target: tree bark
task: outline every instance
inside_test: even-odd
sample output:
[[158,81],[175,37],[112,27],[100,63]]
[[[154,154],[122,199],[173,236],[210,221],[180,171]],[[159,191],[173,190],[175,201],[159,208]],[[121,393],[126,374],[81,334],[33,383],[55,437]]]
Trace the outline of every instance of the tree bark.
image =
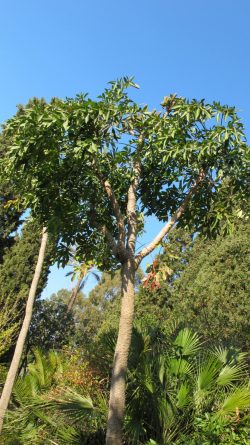
[[44,261],[46,245],[47,245],[48,235],[45,227],[43,230],[40,248],[37,262],[35,271],[29,293],[26,305],[25,315],[21,329],[19,335],[12,360],[7,376],[1,397],[0,402],[0,432],[1,434],[3,423],[4,417],[9,403],[13,387],[17,374],[25,342],[28,332],[31,320],[33,308],[36,292]]
[[149,245],[143,249],[139,254],[135,256],[135,246],[137,230],[136,205],[136,193],[140,178],[140,163],[135,160],[134,167],[135,177],[128,190],[127,217],[128,221],[127,240],[126,251],[129,259],[123,261],[122,274],[122,299],[120,321],[114,359],[110,393],[107,430],[106,439],[106,445],[122,445],[122,430],[125,407],[125,393],[126,375],[133,323],[134,311],[134,294],[135,272],[139,266],[143,258],[153,251],[184,213],[193,195],[205,177],[205,171],[201,170],[198,177],[193,185],[190,189],[182,203],[170,220],[163,228]]
[[134,313],[134,301],[135,269],[135,244],[137,232],[136,201],[136,193],[140,178],[140,164],[136,159],[133,168],[135,174],[134,179],[130,185],[128,192],[127,213],[128,226],[126,252],[127,259],[122,264],[122,284],[121,293],[122,297],[120,318],[118,335],[114,358],[112,375],[110,393],[107,430],[106,437],[106,445],[122,445],[122,431],[125,408],[125,394],[126,376],[128,361],[128,357],[131,341]]
[[122,445],[122,430],[125,406],[125,391],[127,364],[132,332],[134,311],[134,293],[135,271],[134,259],[129,258],[123,265],[121,275],[122,273],[122,296],[121,311],[118,335],[114,358],[113,369],[111,383],[109,405],[108,421],[106,439],[106,445]]

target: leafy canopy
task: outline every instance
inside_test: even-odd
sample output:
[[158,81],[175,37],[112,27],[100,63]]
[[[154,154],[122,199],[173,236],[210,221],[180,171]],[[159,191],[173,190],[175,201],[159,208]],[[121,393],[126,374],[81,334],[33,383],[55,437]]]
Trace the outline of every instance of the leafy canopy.
[[124,78],[111,84],[97,100],[92,100],[85,95],[80,95],[73,99],[52,99],[50,103],[40,100],[33,100],[5,124],[4,133],[9,142],[7,155],[3,167],[3,175],[13,180],[23,195],[24,204],[52,230],[60,236],[58,259],[65,264],[68,260],[68,246],[75,243],[78,247],[78,254],[81,259],[94,260],[102,269],[108,269],[122,260],[115,250],[122,238],[121,221],[127,226],[126,210],[128,190],[135,176],[135,165],[140,171],[140,179],[137,191],[137,231],[142,230],[145,215],[155,214],[163,222],[181,206],[192,186],[202,176],[202,181],[185,210],[181,221],[181,225],[190,225],[197,231],[204,231],[209,234],[215,234],[218,230],[229,231],[233,221],[233,203],[237,194],[239,210],[247,200],[247,157],[249,153],[241,123],[233,107],[223,106],[217,102],[206,104],[204,100],[190,100],[174,95],[164,98],[160,112],[137,104],[128,97],[127,87],[137,87],[130,78]]

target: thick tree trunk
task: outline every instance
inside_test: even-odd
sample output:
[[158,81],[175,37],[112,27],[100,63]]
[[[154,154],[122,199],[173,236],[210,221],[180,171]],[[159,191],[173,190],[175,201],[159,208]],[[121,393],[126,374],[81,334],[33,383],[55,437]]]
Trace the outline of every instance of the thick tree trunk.
[[0,432],[1,434],[5,414],[9,403],[13,387],[17,374],[25,342],[28,332],[31,320],[34,302],[37,288],[43,265],[44,261],[45,252],[48,236],[45,228],[43,231],[39,253],[35,271],[34,275],[30,289],[28,299],[26,305],[25,315],[21,329],[19,335],[14,353],[7,377],[5,383],[1,397],[0,402]]
[[125,391],[127,364],[132,332],[134,311],[134,292],[135,270],[134,260],[128,259],[122,268],[122,293],[121,312],[118,337],[115,351],[111,384],[109,405],[108,422],[106,440],[106,445],[122,445],[122,430],[125,405]]

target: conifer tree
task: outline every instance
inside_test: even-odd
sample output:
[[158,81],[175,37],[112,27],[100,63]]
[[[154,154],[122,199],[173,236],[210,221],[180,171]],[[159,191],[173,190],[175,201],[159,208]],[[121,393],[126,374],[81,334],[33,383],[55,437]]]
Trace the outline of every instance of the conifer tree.
[[[0,264],[2,263],[5,250],[11,247],[15,242],[14,234],[17,229],[22,222],[21,217],[23,210],[22,208],[18,208],[16,204],[17,200],[14,190],[13,186],[10,181],[1,181],[0,184]],[[2,135],[0,135],[0,157],[2,160],[5,155],[6,148],[6,143]]]
[[180,278],[176,280],[170,301],[172,308],[171,318],[178,319],[195,330],[207,340],[216,342],[220,341],[249,350],[250,344],[249,304],[250,286],[250,221],[239,221],[237,228],[234,233],[225,237],[220,236],[215,240],[206,240],[202,237],[198,237],[189,256],[188,264]]

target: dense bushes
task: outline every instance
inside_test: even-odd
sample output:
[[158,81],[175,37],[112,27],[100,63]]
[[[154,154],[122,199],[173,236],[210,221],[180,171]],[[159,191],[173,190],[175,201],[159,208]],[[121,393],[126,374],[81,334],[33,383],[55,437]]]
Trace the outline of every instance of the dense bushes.
[[[247,444],[250,439],[250,433],[247,424],[249,417],[250,397],[249,378],[244,354],[220,346],[209,351],[200,340],[199,336],[188,329],[177,330],[140,323],[134,329],[130,356],[127,389],[127,406],[125,426],[125,439],[127,445],[154,443],[161,445],[188,445]],[[101,351],[106,351],[108,356],[112,354],[115,340],[113,331],[101,337],[94,367],[93,351],[91,365],[82,353],[65,348],[60,354],[53,352],[44,355],[36,349],[33,361],[28,366],[27,373],[17,381],[7,423],[5,427],[5,444],[11,445],[44,444],[55,443],[59,445],[104,444],[105,425],[107,412],[108,378],[104,371],[107,358]]]

